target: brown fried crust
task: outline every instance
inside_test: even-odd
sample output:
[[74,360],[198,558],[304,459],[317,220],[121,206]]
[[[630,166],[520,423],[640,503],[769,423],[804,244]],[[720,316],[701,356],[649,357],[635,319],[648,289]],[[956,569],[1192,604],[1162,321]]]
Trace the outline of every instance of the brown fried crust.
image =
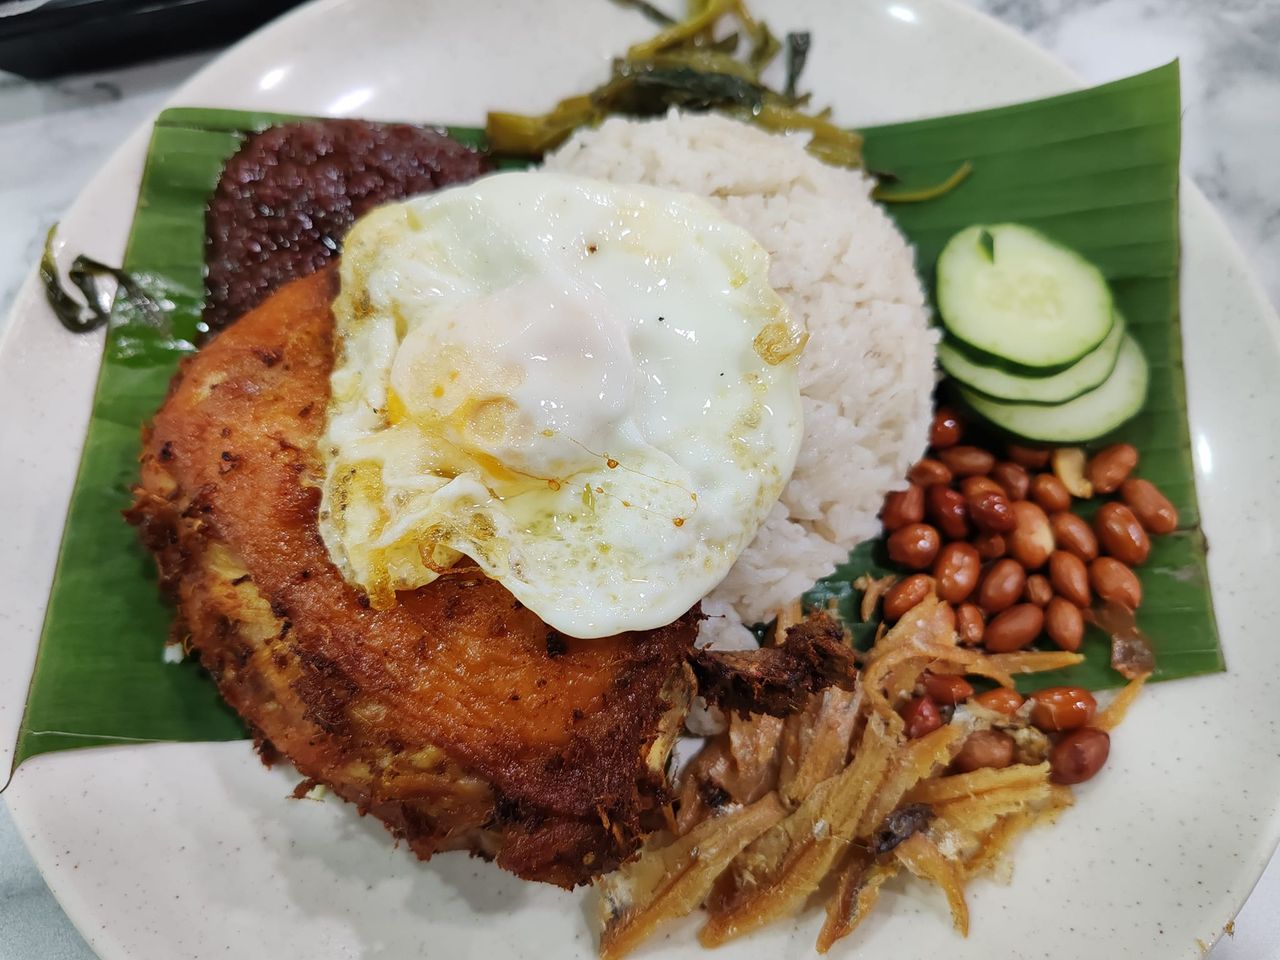
[[687,673],[684,663],[696,629],[697,610],[664,629],[598,640],[580,640],[554,635],[499,584],[473,572],[444,576],[384,611],[373,610],[330,563],[316,524],[321,468],[313,446],[323,427],[332,355],[330,303],[337,277],[330,269],[291,283],[184,362],[144,439],[140,485],[128,517],[157,558],[162,584],[178,603],[177,633],[185,635],[229,702],[253,728],[268,759],[279,751],[303,774],[381,818],[421,856],[459,846],[490,856],[518,875],[568,886],[586,881],[630,855],[669,799],[659,757],[646,760]]
[[824,613],[813,613],[805,620],[787,630],[785,642],[780,646],[741,651],[697,650],[690,659],[700,695],[723,710],[736,711],[744,717],[752,713],[785,717],[803,708],[810,695],[832,685],[852,690],[855,673],[853,651],[846,642],[841,626]]

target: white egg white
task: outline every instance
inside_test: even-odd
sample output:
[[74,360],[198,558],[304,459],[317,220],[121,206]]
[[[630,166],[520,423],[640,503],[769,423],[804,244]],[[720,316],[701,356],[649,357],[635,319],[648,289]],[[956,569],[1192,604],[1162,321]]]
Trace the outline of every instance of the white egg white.
[[447,572],[474,563],[555,629],[574,637],[598,637],[670,624],[719,583],[774,504],[794,466],[803,430],[795,361],[805,338],[768,282],[768,255],[750,236],[694,197],[648,187],[626,187],[543,172],[499,173],[477,182],[379,208],[357,222],[346,240],[334,310],[337,353],[326,433],[321,446],[326,468],[319,527],[335,564],[380,607]]

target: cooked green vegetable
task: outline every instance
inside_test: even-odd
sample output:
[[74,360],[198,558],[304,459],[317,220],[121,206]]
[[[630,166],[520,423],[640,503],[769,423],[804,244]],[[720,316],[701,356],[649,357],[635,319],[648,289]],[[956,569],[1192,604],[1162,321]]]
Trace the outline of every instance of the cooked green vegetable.
[[784,95],[788,98],[793,100],[797,99],[797,84],[806,62],[812,36],[807,32],[792,32],[787,34],[785,44],[786,82],[784,89]]
[[[776,132],[809,132],[807,150],[827,164],[862,168],[862,135],[831,123],[829,108],[809,111],[810,94],[797,90],[811,44],[809,32],[791,32],[780,42],[765,22],[754,19],[743,0],[691,0],[686,18],[675,22],[643,0],[617,0],[624,5],[634,7],[664,26],[662,30],[648,40],[632,45],[624,57],[614,60],[610,80],[587,93],[566,98],[542,115],[526,115],[497,111],[488,113],[485,130],[490,149],[499,156],[537,159],[566,140],[579,127],[597,124],[610,115],[656,116],[673,107],[693,111],[718,111]],[[967,177],[973,167],[966,159],[943,181],[918,187],[884,186],[877,188],[876,198],[885,202],[915,202],[933,199],[949,192]],[[785,85],[780,91],[765,84],[761,73],[785,50]],[[717,31],[727,19],[736,22],[736,29],[717,39]],[[737,54],[743,38],[749,44],[744,58]],[[881,175],[888,182],[893,175]]]
[[89,332],[103,325],[109,319],[109,306],[105,309],[95,296],[86,294],[86,303],[82,304],[70,294],[62,283],[53,250],[53,240],[56,230],[55,224],[47,233],[39,268],[39,274],[46,293],[46,300],[61,324],[71,332]]
[[[860,168],[862,136],[831,123],[827,111],[808,112],[809,96],[796,90],[810,45],[809,33],[788,33],[786,40],[786,84],[782,91],[765,85],[760,75],[784,47],[766,24],[752,17],[743,0],[704,0],[692,4],[686,19],[668,24],[652,38],[632,46],[623,58],[614,61],[610,80],[588,93],[564,99],[544,115],[531,116],[495,111],[487,116],[486,131],[491,149],[497,154],[535,158],[559,145],[579,126],[595,124],[612,114],[647,116],[662,114],[672,107],[695,111],[717,110],[777,132],[809,131],[812,135],[808,150],[827,163]],[[736,30],[717,40],[716,31],[727,19],[736,22]],[[736,56],[741,37],[749,42],[744,59]]]
[[1060,372],[1037,376],[988,358],[978,356],[948,338],[938,346],[938,361],[943,370],[953,378],[976,391],[994,399],[1009,401],[1047,404],[1062,403],[1098,387],[1108,378],[1116,365],[1126,328],[1122,317],[1117,313],[1112,330],[1098,347],[1073,364]]
[[674,19],[645,0],[614,0],[618,5],[638,10],[652,21],[660,26],[668,26],[675,23]]
[[[709,38],[709,33],[724,16],[740,6],[735,0],[710,0],[681,21],[674,23],[646,41],[632,46],[626,54],[629,61],[643,61],[661,52],[687,44],[704,45]],[[745,27],[744,18],[739,18]]]
[[1099,346],[1113,327],[1114,305],[1103,273],[1085,258],[1034,229],[1020,224],[1007,223],[987,226],[975,225],[958,232],[948,243],[938,259],[936,292],[939,314],[949,334],[973,348],[1013,364],[1043,370],[1071,365]]
[[873,191],[873,197],[881,202],[896,203],[910,203],[928,201],[949,193],[969,176],[973,169],[972,163],[966,159],[944,180],[932,185],[907,188],[886,183],[885,180],[896,180],[896,178],[884,178]]
[[486,133],[490,149],[496,154],[539,156],[563,142],[577,127],[600,121],[603,115],[588,95],[562,99],[550,113],[536,116],[501,112],[489,112],[486,121]]
[[599,97],[597,103],[607,111],[641,116],[663,114],[671,106],[694,110],[709,110],[716,106],[743,111],[757,112],[763,108],[765,91],[757,82],[728,72],[704,72],[693,66],[663,66],[655,63],[644,70],[632,73],[625,65],[617,83]]
[[[62,284],[53,250],[53,241],[57,228],[56,224],[48,230],[38,270],[45,290],[47,301],[60,323],[71,332],[80,333],[90,332],[106,324],[111,314],[113,301],[118,299],[120,308],[129,310],[156,328],[164,327],[167,306],[163,298],[148,289],[146,279],[100,262],[83,254],[77,256],[67,272],[68,279],[82,294],[85,303],[78,302]],[[117,286],[114,296],[102,282],[104,278],[114,280]]]

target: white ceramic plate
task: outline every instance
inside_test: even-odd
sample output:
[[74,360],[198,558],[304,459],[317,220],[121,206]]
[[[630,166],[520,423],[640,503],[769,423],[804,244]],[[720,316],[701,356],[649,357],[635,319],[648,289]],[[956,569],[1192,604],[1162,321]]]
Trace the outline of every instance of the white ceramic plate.
[[[1012,885],[974,884],[972,934],[966,942],[952,934],[941,898],[918,883],[896,885],[850,944],[872,956],[1198,958],[1242,903],[1280,836],[1280,685],[1278,530],[1280,369],[1277,322],[1220,223],[1197,190],[1184,191],[1184,331],[1198,481],[1229,674],[1161,686],[1147,693],[1117,736],[1107,774],[1080,791],[1078,807],[1020,845]],[[345,804],[287,801],[295,777],[262,768],[246,743],[131,746],[41,756],[20,769],[6,797],[36,860],[73,921],[106,960],[226,958],[586,957],[595,949],[585,896],[522,883],[460,854],[421,865]],[[174,95],[173,104],[476,123],[490,106],[535,110],[598,80],[611,54],[652,29],[643,19],[603,1],[330,0],[301,9],[227,53]],[[98,363],[100,340],[67,335],[55,324],[32,281],[20,296],[0,354],[0,502],[8,507],[0,533],[0,767],[8,766]],[[1067,70],[1004,28],[943,0],[760,2],[756,4],[777,29],[812,28],[816,37],[806,81],[852,125],[944,113],[1046,95],[1079,85]],[[63,249],[120,260],[148,135],[140,129],[104,167],[62,222]],[[721,952],[744,957],[809,956],[817,919],[812,913]],[[658,939],[649,954],[701,957],[687,926]]]

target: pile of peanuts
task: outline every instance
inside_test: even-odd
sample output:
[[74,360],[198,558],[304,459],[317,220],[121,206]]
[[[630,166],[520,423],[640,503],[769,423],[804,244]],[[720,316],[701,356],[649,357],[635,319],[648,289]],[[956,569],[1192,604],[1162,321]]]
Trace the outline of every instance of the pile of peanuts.
[[[914,572],[890,587],[883,597],[883,619],[892,623],[933,592],[953,611],[960,643],[1000,654],[1023,649],[1045,634],[1058,648],[1074,652],[1082,645],[1086,612],[1095,598],[1136,610],[1142,602],[1142,588],[1133,568],[1147,561],[1151,536],[1172,533],[1179,523],[1175,507],[1151,482],[1131,476],[1139,460],[1132,444],[1109,445],[1087,460],[1081,448],[1043,449],[1009,443],[1004,461],[983,447],[963,444],[964,425],[955,412],[940,407],[930,428],[930,451],[909,473],[908,489],[888,495],[881,514],[891,561]],[[1031,723],[1047,733],[1061,734],[1048,755],[1057,782],[1078,783],[1091,778],[1105,761],[1110,744],[1107,733],[1087,726],[1097,708],[1093,695],[1080,687],[1055,687],[1032,694]],[[942,724],[942,709],[971,699],[988,709],[1011,715],[1025,703],[1017,692],[1001,688],[977,695],[963,676],[927,676],[923,692],[902,708],[909,735],[920,736]],[[971,735],[954,764],[960,771],[1013,763],[1014,740],[1000,730]],[[1099,506],[1092,524],[1070,510],[1076,498],[1089,499],[1098,494],[1119,496]]]
[[[891,561],[915,572],[893,586],[884,597],[883,618],[892,623],[932,592],[953,607],[961,643],[997,653],[1023,649],[1044,633],[1062,650],[1077,651],[1084,633],[1084,615],[1095,596],[1135,610],[1142,601],[1141,585],[1132,568],[1147,561],[1151,534],[1170,534],[1179,524],[1176,509],[1151,482],[1130,476],[1138,462],[1138,451],[1128,443],[1108,446],[1086,461],[1080,448],[1039,449],[1010,444],[1003,462],[987,449],[963,444],[963,424],[954,412],[940,408],[931,426],[929,454],[910,470],[908,489],[888,495],[881,514]],[[1118,493],[1120,497],[1099,507],[1092,525],[1070,510],[1076,496]]]

